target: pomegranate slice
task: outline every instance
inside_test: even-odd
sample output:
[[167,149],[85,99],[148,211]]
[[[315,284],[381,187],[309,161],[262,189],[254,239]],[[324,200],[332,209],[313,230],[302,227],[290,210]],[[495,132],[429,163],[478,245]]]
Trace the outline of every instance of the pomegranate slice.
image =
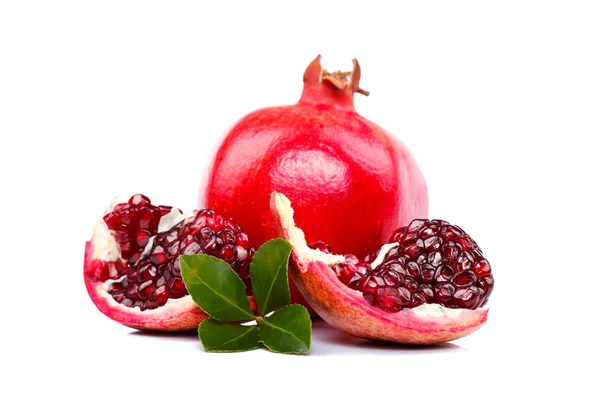
[[94,225],[93,236],[86,244],[84,263],[84,280],[91,299],[101,312],[116,321],[133,328],[144,330],[156,330],[177,331],[197,328],[199,322],[208,317],[192,300],[188,294],[181,278],[178,256],[182,254],[208,254],[222,259],[230,264],[247,286],[247,292],[251,293],[249,268],[254,252],[247,236],[233,220],[218,215],[212,210],[204,209],[185,215],[178,209],[166,206],[154,206],[145,195],[135,194],[128,202],[111,205],[107,213]]
[[[422,304],[416,307],[395,309],[391,306],[399,295],[402,303],[410,307],[410,293],[406,290],[390,290],[386,288],[382,276],[376,275],[382,281],[378,300],[379,304],[373,304],[374,299],[366,299],[362,291],[351,288],[361,284],[354,283],[376,271],[377,264],[385,260],[385,255],[399,244],[391,244],[382,246],[381,252],[385,254],[368,267],[349,256],[341,256],[321,251],[317,248],[330,250],[322,242],[312,250],[307,244],[302,230],[295,226],[291,202],[283,194],[272,192],[270,207],[283,237],[294,246],[290,266],[290,274],[296,285],[312,308],[327,322],[334,327],[352,335],[364,338],[415,344],[430,344],[446,342],[463,337],[477,330],[486,322],[488,310],[484,308],[467,309],[461,308],[447,308],[440,304]],[[345,266],[354,264],[363,266],[348,273],[342,273]],[[359,279],[353,279],[352,273],[357,273]],[[462,278],[458,277],[458,283],[462,284]]]

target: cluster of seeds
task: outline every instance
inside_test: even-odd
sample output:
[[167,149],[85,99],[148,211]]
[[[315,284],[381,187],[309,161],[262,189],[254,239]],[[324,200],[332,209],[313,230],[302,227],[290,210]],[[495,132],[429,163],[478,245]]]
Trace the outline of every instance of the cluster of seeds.
[[219,216],[212,210],[205,209],[196,212],[191,216],[178,223],[165,232],[157,233],[160,218],[171,211],[170,207],[151,205],[150,200],[142,195],[135,195],[127,203],[119,204],[103,218],[117,239],[122,254],[121,259],[115,262],[103,262],[102,275],[98,278],[115,280],[108,287],[108,292],[117,302],[129,307],[138,307],[142,310],[154,309],[164,305],[171,298],[175,299],[187,295],[187,291],[182,281],[178,257],[183,254],[206,254],[215,256],[229,263],[246,284],[248,293],[251,293],[249,267],[255,250],[250,244],[247,236],[233,220]]
[[[372,269],[371,264],[378,256],[378,252],[368,255],[362,262],[352,256],[346,256],[346,262],[335,264],[333,268],[341,282],[350,287],[361,291],[369,303],[388,312],[396,312],[404,308],[413,308],[425,303],[436,303],[451,308],[475,309],[486,304],[492,291],[494,283],[489,262],[485,259],[478,245],[459,227],[442,220],[413,220],[409,226],[398,229],[392,236],[391,241],[399,244],[387,253],[381,264]],[[324,249],[324,243],[318,246]]]

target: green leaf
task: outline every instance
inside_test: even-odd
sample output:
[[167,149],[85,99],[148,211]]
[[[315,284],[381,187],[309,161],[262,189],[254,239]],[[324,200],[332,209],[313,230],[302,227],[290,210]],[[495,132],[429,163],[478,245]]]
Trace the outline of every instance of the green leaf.
[[290,300],[290,293],[288,279],[288,260],[293,247],[290,243],[282,239],[274,239],[267,242],[259,248],[253,258],[250,268],[252,285],[254,297],[259,313],[263,316],[280,307],[289,304]]
[[277,311],[274,314],[260,322],[259,336],[260,340],[266,347],[275,352],[299,354],[308,353],[310,349],[311,333],[311,321],[308,311],[301,305],[294,304]]
[[246,293],[246,288],[240,277],[235,273],[228,263],[215,257],[206,255],[182,255],[179,260],[182,277],[185,285],[192,298],[198,306],[213,318],[223,321],[237,321],[255,319],[250,307],[250,303]]
[[225,322],[221,322],[213,318],[208,318],[201,323],[198,329],[198,334],[206,352],[238,352],[252,350],[259,347],[258,329],[256,325],[252,326],[237,325]]

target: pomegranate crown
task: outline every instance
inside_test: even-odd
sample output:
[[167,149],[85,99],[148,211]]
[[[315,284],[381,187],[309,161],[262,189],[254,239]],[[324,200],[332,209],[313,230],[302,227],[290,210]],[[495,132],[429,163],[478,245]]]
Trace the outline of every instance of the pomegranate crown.
[[353,97],[354,93],[358,93],[368,96],[369,92],[359,87],[361,72],[360,66],[356,58],[352,59],[353,66],[352,71],[338,71],[330,72],[322,68],[321,63],[321,55],[318,55],[308,66],[305,71],[303,79],[304,83],[304,88],[300,102],[306,103],[323,104],[330,104],[338,108],[346,108],[353,109]]

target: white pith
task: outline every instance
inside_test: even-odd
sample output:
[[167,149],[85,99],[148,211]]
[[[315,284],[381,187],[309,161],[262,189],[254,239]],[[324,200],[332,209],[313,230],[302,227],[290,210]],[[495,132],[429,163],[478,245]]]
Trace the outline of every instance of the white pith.
[[371,263],[371,267],[373,270],[380,266],[391,249],[392,249],[399,246],[399,243],[393,242],[395,243],[384,244],[381,248],[375,260]]
[[102,217],[93,225],[93,234],[92,238],[93,244],[93,251],[92,258],[101,260],[102,261],[113,262],[118,260],[121,254],[119,246],[113,233],[108,228]]
[[284,212],[280,212],[281,224],[287,228],[289,236],[290,236],[289,241],[296,249],[300,261],[307,262],[316,260],[324,263],[330,265],[345,261],[345,257],[341,255],[327,254],[315,249],[311,249],[307,244],[304,233],[301,229],[295,226],[293,216],[294,212],[291,206],[291,201],[284,195],[277,193],[276,200],[278,210],[284,210]]
[[169,213],[161,217],[158,227],[158,233],[161,233],[167,231],[177,224],[193,214],[194,213],[188,213],[184,214],[179,210],[173,207]]
[[[104,213],[93,226],[93,235],[91,240],[93,248],[92,258],[107,262],[113,262],[119,260],[121,256],[121,252],[114,231],[110,230],[104,221],[103,216],[114,210],[115,206],[120,203],[127,202],[115,197],[105,209]],[[194,213],[188,213],[184,214],[174,207],[169,213],[161,217],[158,228],[158,234],[167,231]],[[126,310],[136,309],[141,311],[139,307],[131,307],[125,306],[115,301],[108,291],[112,283],[119,282],[127,276],[125,274],[117,279],[108,279],[96,287],[97,294],[101,297],[107,299],[112,306]],[[170,310],[181,310],[182,306],[190,302],[189,296],[185,296],[177,299],[170,298],[165,305],[157,309],[151,309],[142,311],[145,315],[152,316],[153,314],[162,315]],[[156,236],[152,236],[142,252],[142,256],[146,255],[151,251],[155,237]]]
[[[327,254],[315,249],[311,249],[306,242],[304,233],[300,228],[296,227],[293,217],[294,211],[288,198],[284,194],[276,193],[275,200],[281,223],[288,233],[290,242],[294,247],[295,251],[298,256],[299,261],[303,262],[320,261],[331,267],[336,263],[345,261],[345,257],[340,255],[331,254]],[[453,318],[458,316],[462,313],[471,310],[449,308],[439,304],[430,304],[426,303],[414,308],[401,310],[401,312],[413,312],[417,317],[424,318],[442,318],[446,317]],[[391,249],[397,247],[399,243],[390,243],[382,246],[378,255],[371,265],[373,269],[379,267]],[[482,307],[481,309],[486,309],[486,307]]]

